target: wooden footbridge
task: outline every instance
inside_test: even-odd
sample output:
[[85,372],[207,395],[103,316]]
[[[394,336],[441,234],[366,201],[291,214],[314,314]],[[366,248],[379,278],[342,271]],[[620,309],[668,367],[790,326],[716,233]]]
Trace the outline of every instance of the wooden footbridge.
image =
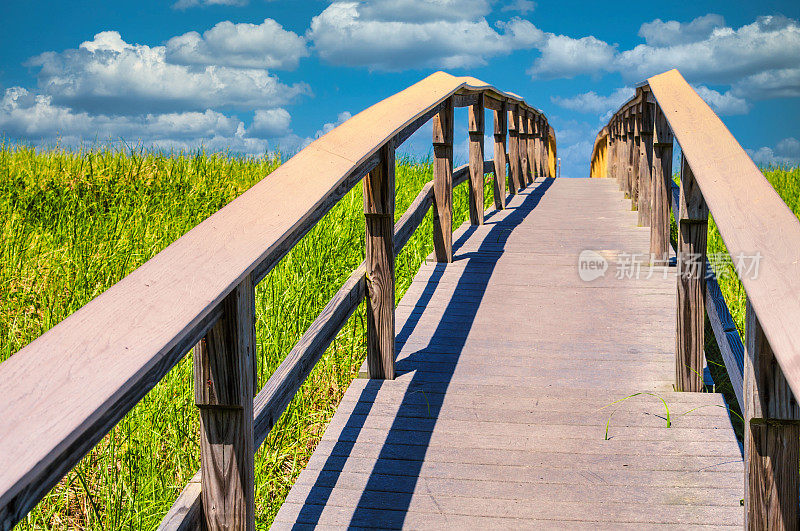
[[[360,113],[319,140],[89,304],[0,365],[0,528],[11,529],[193,346],[202,466],[162,522],[162,529],[252,529],[254,525],[253,454],[352,312],[366,297],[368,351],[362,376],[351,384],[315,452],[276,516],[273,528],[704,528],[797,529],[799,410],[792,394],[800,391],[800,224],[721,122],[675,70],[647,80],[598,135],[591,158],[592,179],[555,179],[555,135],[543,114],[520,98],[475,80],[437,73]],[[366,260],[346,282],[262,389],[254,390],[254,287],[338,200],[363,181]],[[706,232],[710,211],[731,255],[759,253],[759,272],[741,276],[748,295],[746,345],[742,344],[706,256]],[[395,225],[394,221],[395,149],[426,121],[433,120],[434,177]],[[745,419],[743,449],[736,440],[725,399],[709,390],[704,379],[704,321],[708,316]],[[394,258],[432,208],[434,251],[398,305],[394,303]],[[470,164],[453,170],[453,108],[468,107]],[[452,231],[452,189],[463,182],[470,190],[470,223]],[[484,161],[484,114],[493,113],[493,159]],[[680,188],[672,183],[673,142],[681,146]],[[492,174],[495,207],[483,212],[485,175]],[[677,256],[670,246],[670,210],[677,224]]]

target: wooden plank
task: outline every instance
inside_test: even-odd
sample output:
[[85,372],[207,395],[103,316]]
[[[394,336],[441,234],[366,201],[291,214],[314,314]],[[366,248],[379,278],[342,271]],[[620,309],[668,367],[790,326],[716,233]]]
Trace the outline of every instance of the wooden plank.
[[513,195],[518,193],[524,186],[522,180],[522,169],[520,157],[519,117],[519,113],[518,106],[514,104],[509,104],[507,108],[508,140],[508,158],[510,170],[509,189],[509,193]]
[[518,127],[519,145],[519,151],[521,167],[521,174],[523,186],[526,187],[532,182],[531,171],[531,165],[532,161],[529,157],[529,144],[531,141],[529,127],[529,122],[527,116],[527,110],[521,109],[518,115],[519,123]]
[[677,304],[676,361],[676,390],[680,391],[701,392],[703,387],[705,302],[705,275],[708,210],[691,169],[685,159],[682,160],[680,190],[680,211],[678,217]]
[[394,233],[395,191],[395,155],[393,143],[389,142],[381,149],[381,162],[363,181],[364,210],[366,221],[365,250],[366,277],[367,364],[371,378],[393,380],[395,373],[394,365],[395,327],[394,304],[395,298]]
[[469,106],[468,111],[469,160],[470,175],[469,198],[469,208],[470,224],[475,225],[483,225],[484,219],[484,118],[485,112],[482,94],[476,98],[474,103]]
[[507,114],[508,112],[505,101],[498,108],[493,109],[494,127],[494,142],[493,146],[494,150],[493,186],[494,204],[496,209],[501,210],[505,208],[506,202],[506,146],[507,124]]
[[744,376],[745,456],[745,528],[750,529],[798,529],[798,496],[800,492],[800,483],[798,475],[800,438],[800,409],[785,378],[781,372],[752,305],[747,301],[747,340]]
[[201,493],[203,522],[210,529],[255,529],[253,413],[253,358],[255,354],[255,335],[254,292],[251,280],[247,277],[224,301],[222,317],[207,333],[194,352],[194,379],[195,399],[200,415]]
[[650,86],[690,164],[730,255],[749,254],[759,249],[763,257],[757,278],[746,277],[741,279],[775,355],[794,393],[800,392],[800,337],[796,324],[800,311],[800,297],[776,297],[774,293],[800,293],[800,221],[781,199],[717,116],[675,70],[648,79]]
[[653,146],[655,110],[655,105],[644,102],[642,105],[641,122],[639,134],[640,138],[639,147],[639,163],[638,168],[640,183],[638,191],[639,192],[638,211],[638,224],[641,226],[650,226],[651,220],[651,195],[652,191],[651,174],[653,162]]
[[453,133],[453,111],[452,100],[451,99],[433,119],[434,185],[433,233],[434,251],[438,262],[452,262],[452,196]]
[[0,409],[0,453],[0,518],[4,527],[12,526],[79,461],[177,362],[200,339],[218,317],[218,305],[248,275],[256,282],[368,171],[379,148],[388,140],[409,133],[409,129],[420,125],[419,119],[461,88],[468,87],[517,101],[517,97],[501,92],[473,78],[456,78],[440,71],[360,113],[316,141],[226,207],[220,210],[103,294],[0,365],[0,389],[5,399]]
[[650,250],[654,263],[661,264],[667,263],[669,258],[670,234],[670,201],[673,182],[672,177],[672,135],[669,125],[660,108],[656,107],[654,121],[655,131],[653,141],[653,155],[651,167],[651,189]]

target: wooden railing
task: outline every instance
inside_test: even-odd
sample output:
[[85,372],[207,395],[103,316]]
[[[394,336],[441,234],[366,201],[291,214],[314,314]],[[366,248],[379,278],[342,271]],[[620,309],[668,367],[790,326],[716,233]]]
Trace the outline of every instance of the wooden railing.
[[[509,191],[515,194],[539,176],[554,175],[555,137],[544,115],[515,95],[500,91],[473,78],[458,78],[439,72],[363,111],[304,149],[229,205],[220,210],[94,300],[0,365],[0,529],[10,529],[194,346],[195,397],[201,421],[201,467],[161,524],[164,529],[254,528],[254,454],[327,347],[364,297],[367,302],[367,361],[371,378],[394,378],[394,259],[432,207],[435,258],[440,262],[452,262],[452,188],[469,181],[471,223],[483,224],[484,173],[494,173],[495,206],[505,208],[507,163],[510,168]],[[338,291],[261,390],[255,393],[255,323],[254,288],[340,198],[363,179],[366,259]],[[433,119],[434,175],[396,225],[394,221],[395,149],[423,124]],[[469,165],[453,170],[453,108],[469,106]],[[483,161],[484,109],[494,111],[494,161]]]
[[[619,109],[598,136],[592,153],[591,176],[616,178],[638,212],[640,224],[651,226],[651,260],[662,264],[668,257],[670,241],[670,203],[678,227],[677,256],[676,390],[702,391],[704,320],[707,313],[745,420],[744,438],[745,468],[745,526],[751,529],[798,529],[798,455],[800,443],[800,411],[794,397],[800,388],[800,223],[717,116],[675,70],[652,77],[637,89],[636,95]],[[709,212],[712,216],[731,257],[755,256],[758,260],[757,274],[738,275],[747,293],[746,338],[744,347],[705,255]],[[680,187],[672,182],[673,138],[681,147]]]

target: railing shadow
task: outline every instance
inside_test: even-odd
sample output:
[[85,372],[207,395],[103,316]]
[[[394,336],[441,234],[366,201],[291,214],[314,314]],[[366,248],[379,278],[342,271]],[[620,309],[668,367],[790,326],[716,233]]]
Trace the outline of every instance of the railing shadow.
[[[486,217],[488,231],[477,251],[464,253],[457,252],[477,229],[470,226],[454,243],[454,262],[465,262],[464,271],[457,283],[440,319],[425,346],[406,355],[408,342],[420,321],[423,312],[412,313],[396,336],[397,352],[404,351],[397,364],[398,374],[413,373],[397,413],[387,433],[362,492],[352,491],[352,496],[360,496],[349,526],[360,527],[401,527],[404,523],[434,430],[441,405],[498,259],[502,256],[507,238],[538,204],[554,180],[545,179],[519,192],[525,198],[500,220],[495,214]],[[317,523],[343,470],[367,419],[378,391],[385,385],[392,386],[392,382],[374,380],[367,383],[359,398],[357,409],[348,419],[331,454],[326,461],[307,497],[298,517],[303,524]],[[427,307],[439,287],[439,281],[447,268],[445,264],[437,264],[415,305],[418,309]],[[417,370],[417,364],[434,361],[436,370]],[[470,277],[470,273],[479,271],[482,275]]]

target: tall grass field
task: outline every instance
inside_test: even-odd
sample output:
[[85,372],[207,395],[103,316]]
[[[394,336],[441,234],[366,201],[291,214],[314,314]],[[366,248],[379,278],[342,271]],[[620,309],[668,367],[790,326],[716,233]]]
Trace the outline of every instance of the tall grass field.
[[[0,362],[6,359],[132,271],[281,165],[280,156],[244,157],[202,153],[166,155],[153,153],[104,150],[37,152],[31,148],[1,144],[0,153]],[[191,355],[187,356],[59,483],[17,527],[24,529],[154,529],[199,465],[198,416],[193,398]],[[256,288],[258,388],[265,382],[329,300],[364,258],[364,217],[360,185],[347,194]],[[365,312],[362,304],[325,354],[256,455],[256,511],[258,528],[268,527],[365,357]],[[433,247],[430,213],[396,260],[398,301]],[[431,162],[400,157],[397,164],[397,218],[432,176]],[[468,218],[467,187],[462,185],[454,191],[454,220],[456,226]],[[486,206],[493,202],[491,186],[486,186]]]

